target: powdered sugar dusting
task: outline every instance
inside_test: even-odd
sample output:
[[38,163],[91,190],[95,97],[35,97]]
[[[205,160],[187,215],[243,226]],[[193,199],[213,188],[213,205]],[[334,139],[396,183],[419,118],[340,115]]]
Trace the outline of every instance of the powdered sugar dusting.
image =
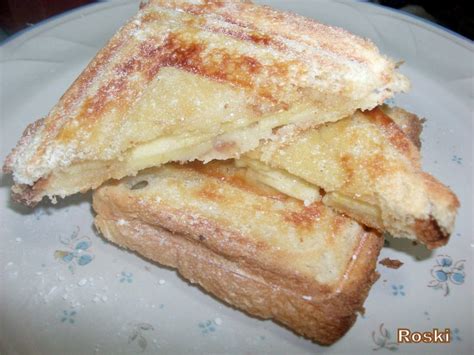
[[[310,100],[322,102],[334,95],[344,97],[345,101],[352,102],[352,109],[374,106],[397,90],[403,90],[407,86],[403,78],[394,72],[394,64],[383,58],[372,44],[338,29],[325,26],[295,15],[278,12],[265,7],[234,2],[212,3],[193,1],[175,3],[157,0],[144,5],[138,14],[114,36],[52,110],[45,121],[40,123],[35,131],[27,134],[8,161],[16,183],[31,184],[57,168],[64,168],[84,160],[114,160],[132,145],[125,134],[121,134],[121,127],[130,122],[126,114],[146,94],[152,83],[157,80],[162,67],[172,67],[243,89],[247,96],[246,105],[254,110],[255,117],[249,118],[248,125],[261,115],[290,109],[293,104]],[[184,131],[178,134],[186,134],[187,124],[182,124]]]

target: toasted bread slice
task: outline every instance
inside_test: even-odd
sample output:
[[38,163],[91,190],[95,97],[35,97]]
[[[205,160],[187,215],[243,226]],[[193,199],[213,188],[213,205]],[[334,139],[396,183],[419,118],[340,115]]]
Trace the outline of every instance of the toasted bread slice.
[[137,176],[105,184],[93,194],[93,207],[97,213],[95,224],[107,239],[159,263],[177,268],[180,274],[226,302],[258,317],[272,319],[285,325],[299,334],[324,344],[332,343],[341,337],[355,321],[357,312],[363,310],[363,303],[372,284],[376,280],[375,263],[383,242],[381,236],[365,230],[356,222],[340,215],[318,202],[306,207],[302,203],[263,185],[253,184],[246,179],[246,169],[237,169],[232,164],[216,161],[206,164],[169,165],[143,171]]
[[381,55],[372,43],[340,29],[323,25],[299,16],[240,1],[184,1],[152,0],[143,5],[138,14],[119,30],[71,86],[47,116],[29,126],[17,146],[5,162],[4,171],[13,175],[16,184],[13,189],[16,199],[33,206],[44,196],[64,196],[97,187],[106,180],[136,174],[139,170],[172,161],[223,159],[231,158],[256,147],[261,139],[270,137],[273,128],[290,124],[302,127],[328,121],[335,121],[354,112],[357,108],[370,109],[395,93],[409,88],[408,80],[396,71],[396,64]]
[[426,120],[424,118],[420,118],[416,115],[405,110],[399,107],[395,107],[384,104],[378,107],[384,113],[390,118],[413,144],[419,151],[421,147],[421,134],[423,129],[423,125]]
[[[423,171],[420,166],[419,141],[418,137],[421,130],[421,122],[417,117],[401,109],[384,106],[364,113],[358,112],[352,116],[334,123],[329,123],[316,128],[299,132],[289,139],[287,135],[280,140],[268,141],[257,149],[245,155],[238,165],[247,166],[258,176],[263,170],[268,177],[269,171],[275,168],[277,172],[287,174],[288,179],[295,178],[314,188],[319,187],[323,190],[323,203],[336,209],[364,224],[380,231],[386,231],[396,237],[405,237],[419,240],[431,249],[446,244],[453,229],[459,202],[451,190]],[[278,182],[271,185],[285,193],[286,185],[280,188]],[[293,196],[305,200],[307,195]],[[307,203],[314,201],[310,198]]]

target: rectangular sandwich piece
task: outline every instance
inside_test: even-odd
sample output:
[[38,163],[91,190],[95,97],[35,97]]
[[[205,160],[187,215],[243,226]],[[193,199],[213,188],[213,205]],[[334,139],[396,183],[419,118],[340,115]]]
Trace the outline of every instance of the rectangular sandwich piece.
[[64,196],[98,187],[106,180],[135,174],[140,170],[173,161],[228,159],[255,148],[261,138],[270,138],[275,127],[290,125],[301,127],[337,120],[352,113],[357,109],[370,109],[396,93],[408,89],[408,80],[396,71],[396,63],[381,55],[371,42],[353,35],[341,29],[323,25],[300,16],[241,1],[203,0],[151,0],[143,4],[138,14],[117,32],[60,99],[47,116],[30,125],[5,163],[4,171],[14,176],[14,198],[32,206],[46,196]]
[[320,200],[324,203],[368,226],[395,236],[419,240],[429,248],[435,248],[446,244],[453,229],[459,201],[450,189],[422,170],[419,148],[420,121],[416,116],[401,109],[382,106],[370,111],[355,114],[337,122],[324,124],[316,128],[299,131],[291,136],[286,133],[279,138],[265,143],[235,162],[239,166],[247,166],[258,180],[308,203]]
[[197,284],[223,301],[259,318],[272,319],[299,334],[323,344],[331,344],[347,332],[356,319],[371,286],[378,276],[375,270],[376,261],[383,242],[380,236],[361,227],[357,222],[336,213],[318,201],[306,207],[302,202],[247,179],[247,170],[226,162],[212,162],[205,165],[194,163],[182,166],[169,164],[162,167],[145,170],[136,176],[105,184],[93,193],[93,207],[97,214],[95,224],[105,238],[123,247],[134,251],[153,261],[176,268],[183,277]]

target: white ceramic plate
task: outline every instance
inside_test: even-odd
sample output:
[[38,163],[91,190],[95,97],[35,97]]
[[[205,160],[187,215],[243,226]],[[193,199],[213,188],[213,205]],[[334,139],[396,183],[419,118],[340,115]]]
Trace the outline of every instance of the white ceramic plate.
[[[1,236],[0,241],[0,352],[26,354],[95,353],[271,353],[362,353],[397,351],[403,353],[418,352],[472,354],[473,319],[472,256],[472,166],[473,46],[469,41],[416,19],[376,6],[356,2],[299,0],[295,1],[266,1],[271,5],[292,10],[330,24],[339,25],[375,41],[382,51],[406,62],[402,70],[412,79],[413,91],[395,98],[396,103],[426,118],[423,140],[424,168],[453,188],[462,203],[456,228],[449,245],[431,253],[406,241],[391,241],[390,246],[383,249],[381,256],[399,259],[405,263],[398,271],[378,266],[381,277],[371,291],[366,304],[366,313],[341,341],[330,347],[320,347],[271,322],[254,319],[221,303],[178,277],[175,272],[150,263],[133,254],[115,247],[93,233],[90,194],[69,198],[55,206],[45,203],[32,211],[12,203],[9,197],[10,177],[3,177],[0,187]],[[13,146],[27,124],[45,115],[106,40],[137,10],[137,2],[101,2],[63,15],[21,34],[1,47],[1,161]],[[450,328],[453,336],[450,345],[428,344],[407,345],[394,343],[395,332],[400,326],[420,331]],[[74,252],[78,247],[84,250],[82,259]]]

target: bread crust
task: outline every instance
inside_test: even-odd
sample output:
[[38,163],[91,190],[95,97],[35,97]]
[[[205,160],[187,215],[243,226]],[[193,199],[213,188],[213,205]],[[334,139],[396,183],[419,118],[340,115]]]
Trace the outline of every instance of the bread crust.
[[[387,105],[383,105],[379,108],[388,116],[389,116],[398,127],[413,144],[419,149],[421,148],[421,142],[420,138],[425,119],[418,116],[398,107],[392,107]],[[12,198],[19,203],[26,205],[33,208],[43,197],[44,192],[49,184],[48,178],[43,178],[38,181],[32,186],[24,184],[16,184],[12,189]],[[35,132],[40,128],[43,120],[38,120],[26,128],[18,145],[19,147],[28,145]],[[5,173],[13,173],[11,166],[13,157],[17,153],[16,150],[22,148],[15,148],[7,157],[3,168]]]
[[[150,223],[150,219],[142,218],[152,207],[147,205],[133,217],[129,210],[125,211],[120,207],[133,202],[130,195],[118,193],[120,190],[103,187],[94,193],[93,206],[97,214],[95,224],[104,237],[125,248],[132,250],[149,259],[174,268],[186,279],[197,284],[223,301],[244,311],[250,315],[265,319],[272,319],[299,334],[319,343],[328,345],[333,343],[345,334],[357,318],[356,312],[363,312],[363,303],[373,282],[378,278],[375,268],[377,258],[383,242],[381,237],[371,232],[364,232],[344,275],[340,283],[329,288],[310,279],[296,280],[277,270],[270,271],[261,268],[258,258],[264,257],[264,250],[250,258],[243,258],[236,255],[230,255],[228,251],[210,247],[205,240],[223,232],[210,222],[206,231],[200,230],[200,238],[196,239],[175,230],[182,229],[182,225],[167,226],[172,230],[163,228],[160,222]],[[196,226],[181,219],[183,224],[189,228],[188,232]],[[225,250],[228,240],[220,246]],[[238,247],[230,244],[230,250]],[[236,254],[240,254],[239,249],[235,249]]]
[[[321,188],[326,194],[323,202],[362,223],[381,232],[388,232],[395,237],[405,237],[418,240],[431,249],[447,244],[453,230],[459,202],[454,193],[439,181],[422,170],[421,163],[419,135],[421,131],[423,120],[400,108],[392,108],[384,105],[369,111],[357,112],[352,116],[340,121],[323,125],[318,128],[299,132],[288,139],[269,141],[246,155],[253,159],[258,159],[274,168],[286,170],[291,174]],[[369,205],[372,209],[372,215],[357,207],[357,203]],[[332,195],[342,196],[338,201]],[[342,202],[342,197],[347,200]]]
[[425,118],[421,118],[416,115],[405,110],[399,107],[391,106],[385,104],[379,107],[385,114],[393,120],[398,127],[413,144],[419,149],[421,148],[421,134],[423,129],[423,125],[426,120]]
[[[171,68],[209,79],[235,89],[238,94],[244,93],[245,99],[238,116],[245,110],[249,111],[249,125],[265,115],[307,106],[326,112],[333,112],[340,107],[342,112],[329,120],[333,121],[352,113],[357,108],[370,109],[397,92],[408,90],[409,81],[396,71],[396,63],[381,55],[372,43],[340,29],[320,24],[300,16],[244,2],[234,1],[207,1],[199,5],[192,1],[176,1],[154,0],[142,6],[140,12],[123,27],[96,56],[61,98],[45,119],[34,123],[35,131],[29,129],[5,162],[4,171],[13,173],[18,200],[34,205],[44,196],[65,195],[95,186],[82,186],[73,191],[52,190],[52,174],[79,162],[118,159],[126,151],[141,143],[163,136],[170,126],[168,115],[164,115],[165,124],[147,123],[147,128],[137,128],[138,135],[126,136],[131,130],[125,117],[153,83],[159,79],[163,69]],[[227,122],[215,124],[216,136],[224,132],[219,131]],[[43,182],[31,190],[27,186],[35,185],[41,178]],[[178,106],[178,116],[185,110]],[[96,186],[112,176],[105,176]],[[159,132],[152,131],[158,127],[164,128]],[[188,127],[186,122],[178,127]],[[178,136],[184,132],[173,132]]]

